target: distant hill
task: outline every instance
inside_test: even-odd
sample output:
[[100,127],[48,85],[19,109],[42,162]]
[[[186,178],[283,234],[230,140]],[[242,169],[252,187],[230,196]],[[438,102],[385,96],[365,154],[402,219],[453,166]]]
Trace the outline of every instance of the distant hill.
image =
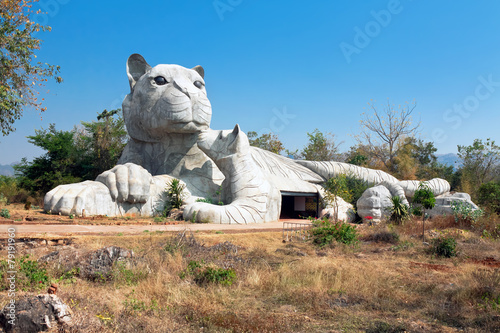
[[453,153],[448,153],[450,154],[436,154],[437,160],[437,162],[450,166],[452,166],[456,169],[461,166],[461,163],[459,158],[458,155]]
[[0,175],[10,176],[14,176],[14,170],[12,166],[13,165],[17,163],[14,163],[10,165],[1,165],[0,163]]

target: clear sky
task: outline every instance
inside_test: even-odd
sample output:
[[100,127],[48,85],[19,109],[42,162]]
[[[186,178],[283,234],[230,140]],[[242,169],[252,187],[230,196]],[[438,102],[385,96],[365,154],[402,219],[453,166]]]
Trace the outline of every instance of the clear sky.
[[275,132],[289,149],[301,148],[307,141],[307,133],[317,128],[322,131],[334,133],[339,141],[345,141],[340,150],[348,150],[353,143],[352,135],[358,133],[360,116],[371,99],[381,107],[388,99],[397,104],[413,100],[417,101],[416,118],[421,120],[421,138],[434,142],[440,153],[457,152],[457,145],[470,145],[475,138],[500,140],[500,2],[494,0],[474,1],[373,0],[369,1],[197,0],[123,1],[40,0],[48,13],[35,19],[52,26],[52,31],[39,35],[44,41],[38,60],[61,66],[62,84],[50,83],[46,88],[51,90],[45,95],[47,111],[42,113],[26,110],[22,119],[15,124],[17,131],[0,139],[0,165],[39,155],[43,152],[27,142],[26,136],[55,122],[57,129],[69,130],[82,121],[95,120],[98,112],[119,107],[129,88],[124,64],[131,53],[141,53],[151,65],[167,63],[191,67],[199,64],[204,67],[208,95],[213,106],[212,129],[232,129],[237,122],[244,131]]

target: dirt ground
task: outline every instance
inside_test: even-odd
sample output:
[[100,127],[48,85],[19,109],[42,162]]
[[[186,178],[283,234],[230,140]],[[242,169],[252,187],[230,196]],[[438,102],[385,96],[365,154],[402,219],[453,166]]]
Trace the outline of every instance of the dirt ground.
[[64,235],[81,234],[90,235],[123,233],[124,234],[139,234],[144,232],[167,231],[177,231],[187,229],[194,231],[223,231],[226,233],[235,233],[273,231],[281,231],[283,227],[283,222],[308,223],[306,220],[281,220],[276,222],[261,224],[240,225],[210,224],[202,224],[157,217],[143,217],[131,215],[126,215],[122,217],[117,217],[97,216],[87,217],[52,215],[47,214],[41,209],[36,207],[28,210],[21,204],[12,204],[1,208],[7,208],[11,214],[10,218],[6,218],[0,217],[0,230],[5,230],[9,227],[14,226],[19,235],[47,234]]

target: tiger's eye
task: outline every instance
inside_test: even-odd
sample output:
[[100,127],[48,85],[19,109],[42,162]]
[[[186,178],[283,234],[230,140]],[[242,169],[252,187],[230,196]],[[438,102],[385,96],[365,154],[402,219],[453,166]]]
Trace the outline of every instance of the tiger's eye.
[[166,79],[165,78],[161,76],[158,76],[154,78],[155,83],[158,85],[164,85],[168,83]]
[[200,81],[195,81],[194,84],[197,88],[201,89],[203,87],[203,83]]

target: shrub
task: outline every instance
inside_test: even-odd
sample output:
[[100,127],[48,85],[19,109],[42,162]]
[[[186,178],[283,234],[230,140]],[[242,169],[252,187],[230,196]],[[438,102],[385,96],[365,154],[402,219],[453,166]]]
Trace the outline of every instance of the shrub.
[[474,228],[477,223],[478,219],[483,215],[483,211],[480,209],[474,209],[469,203],[462,201],[455,201],[451,203],[451,208],[453,212],[456,223],[468,225]]
[[392,205],[390,209],[391,216],[390,219],[392,221],[396,224],[403,224],[405,220],[409,219],[409,207],[405,204],[403,202],[400,196],[391,196],[390,198]]
[[9,210],[4,208],[5,209],[1,209],[0,212],[0,217],[9,218],[11,217]]
[[384,243],[394,244],[398,244],[400,239],[399,235],[395,232],[393,231],[383,230],[370,235],[365,237],[366,242],[367,241],[371,241],[379,243],[379,242]]
[[128,268],[126,263],[122,261],[119,261],[114,264],[112,272],[112,278],[115,283],[119,284],[123,284],[129,286],[133,286],[138,284],[139,282],[147,277],[148,273],[147,271],[138,269],[132,269]]
[[483,206],[487,209],[500,215],[500,183],[494,182],[493,181],[486,183],[480,185],[478,192],[478,203]]
[[317,220],[313,221],[313,227],[311,230],[312,239],[313,243],[321,247],[332,244],[334,241],[348,245],[353,244],[358,242],[358,237],[356,228],[346,223],[340,222],[332,222],[326,219],[321,220]]
[[203,202],[207,203],[212,204],[212,200],[207,198],[200,198],[196,199],[196,202]]
[[352,204],[352,205],[356,206],[357,201],[362,195],[364,191],[373,185],[363,180],[357,178],[353,175],[349,174],[342,174],[331,178],[326,182],[325,187],[326,190],[334,195],[339,196],[347,202]]
[[[49,278],[46,267],[35,260],[31,260],[29,255],[22,256],[24,257],[14,259],[15,265],[17,269],[16,282],[16,287],[20,290],[26,291],[39,290],[45,288],[49,282]],[[2,288],[7,290],[9,283],[7,280],[7,271],[13,271],[9,267],[8,261],[2,260],[0,263],[0,273],[2,277]]]
[[163,211],[159,211],[165,218],[172,209],[180,208],[182,205],[182,200],[184,199],[185,193],[184,195],[185,185],[179,179],[173,178],[167,185],[165,192],[166,201],[164,206]]
[[434,195],[432,191],[428,186],[423,183],[421,183],[418,189],[414,192],[413,202],[417,204],[421,205],[422,208],[427,209],[432,209],[435,205],[435,199]]
[[456,249],[456,245],[457,245],[456,241],[453,237],[449,236],[450,237],[439,237],[433,240],[433,252],[438,256],[440,256],[448,258],[453,257],[457,255]]
[[204,260],[200,261],[190,261],[186,269],[182,273],[181,271],[180,277],[183,279],[189,276],[192,276],[195,282],[200,285],[205,285],[211,283],[215,284],[228,285],[232,285],[236,278],[236,274],[234,270],[230,268],[223,268],[205,265]]
[[411,215],[418,216],[422,216],[423,214],[421,207],[416,205],[412,205],[410,209],[411,211]]

